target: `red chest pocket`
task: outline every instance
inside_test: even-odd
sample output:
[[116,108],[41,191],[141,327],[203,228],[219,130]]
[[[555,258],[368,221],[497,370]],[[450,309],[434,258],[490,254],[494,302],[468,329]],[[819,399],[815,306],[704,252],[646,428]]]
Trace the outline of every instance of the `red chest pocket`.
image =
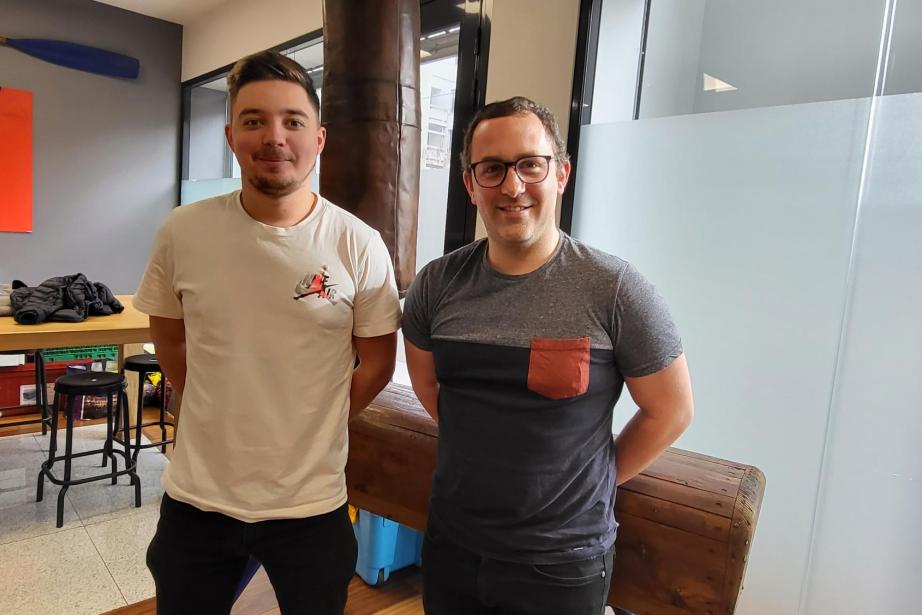
[[584,394],[588,390],[589,376],[590,337],[564,339],[544,338],[531,338],[527,388],[532,391],[550,399],[564,399]]

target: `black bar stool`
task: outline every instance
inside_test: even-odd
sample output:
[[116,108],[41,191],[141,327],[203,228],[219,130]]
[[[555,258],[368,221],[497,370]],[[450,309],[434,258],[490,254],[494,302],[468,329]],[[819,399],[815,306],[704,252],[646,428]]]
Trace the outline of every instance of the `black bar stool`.
[[[141,507],[141,489],[140,480],[135,471],[135,464],[127,444],[124,451],[113,449],[113,419],[116,413],[122,415],[125,442],[129,441],[127,397],[125,393],[125,380],[123,375],[105,372],[84,372],[62,376],[55,381],[55,392],[51,416],[51,433],[48,460],[42,463],[38,478],[37,501],[42,501],[45,476],[53,483],[62,486],[57,499],[57,527],[63,527],[64,496],[70,486],[110,478],[113,485],[117,484],[117,476],[128,474],[135,489],[135,507]],[[105,395],[107,399],[107,434],[104,448],[77,453],[73,453],[73,426],[75,418],[77,396]],[[103,457],[102,467],[106,466],[108,457],[112,462],[112,472],[80,479],[71,479],[72,459],[100,453]],[[63,400],[66,425],[64,455],[56,457],[58,420],[60,405]],[[52,473],[53,463],[64,460],[64,475],[61,480]],[[116,453],[125,457],[125,470],[118,471]],[[113,412],[113,397],[115,401],[115,407]]]
[[[167,444],[173,443],[174,439],[168,439],[166,429],[167,425],[175,428],[174,422],[166,420],[165,414],[166,394],[166,380],[155,354],[141,354],[128,357],[124,360],[123,372],[128,371],[137,372],[139,381],[136,412],[135,441],[133,447],[133,458],[136,462],[141,449],[161,446],[161,452],[165,454]],[[159,420],[143,423],[143,411],[144,383],[148,373],[161,373],[159,388],[160,398],[159,413]],[[161,430],[161,440],[142,445],[141,443],[142,427],[159,426]],[[118,433],[116,433],[115,440],[121,443]],[[119,431],[117,418],[116,423],[116,432]]]
[[[42,435],[46,435],[51,419],[48,406],[46,378],[44,356],[41,349],[34,349],[34,376],[36,391],[36,405],[40,414],[39,418],[32,418],[9,422],[4,423],[4,427],[13,427],[41,423],[42,427]],[[17,405],[13,406],[0,408],[0,410],[15,409],[21,408],[22,406]],[[12,351],[2,351],[0,354],[21,354],[20,352]]]

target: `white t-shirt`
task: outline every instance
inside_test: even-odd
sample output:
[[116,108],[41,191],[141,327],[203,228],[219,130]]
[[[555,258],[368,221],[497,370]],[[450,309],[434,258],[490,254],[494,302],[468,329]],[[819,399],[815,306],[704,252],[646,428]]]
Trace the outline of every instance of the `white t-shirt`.
[[148,266],[132,303],[138,310],[156,316],[185,320],[187,373],[176,447],[163,477],[164,489],[174,499],[245,521],[314,516],[332,511],[347,501],[344,470],[347,459],[349,391],[356,357],[351,336],[372,337],[392,333],[399,328],[400,310],[389,253],[377,231],[320,196],[310,216],[291,228],[276,228],[253,220],[242,207],[239,191],[173,209],[157,235]]

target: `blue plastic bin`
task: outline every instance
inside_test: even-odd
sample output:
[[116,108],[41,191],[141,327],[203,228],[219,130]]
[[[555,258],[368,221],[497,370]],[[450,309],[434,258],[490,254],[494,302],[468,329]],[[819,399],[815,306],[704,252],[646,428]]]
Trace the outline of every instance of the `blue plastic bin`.
[[358,544],[358,557],[355,572],[368,584],[374,586],[385,582],[393,572],[414,564],[419,566],[421,562],[422,534],[398,523],[360,509],[357,520],[353,526]]

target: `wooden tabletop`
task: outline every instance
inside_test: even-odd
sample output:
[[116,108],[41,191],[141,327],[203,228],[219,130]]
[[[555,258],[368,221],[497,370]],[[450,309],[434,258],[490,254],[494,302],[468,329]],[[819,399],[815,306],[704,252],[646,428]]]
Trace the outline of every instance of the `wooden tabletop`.
[[108,344],[123,344],[142,343],[150,341],[148,316],[136,310],[132,304],[132,295],[117,295],[117,299],[126,307],[122,313],[109,316],[97,316],[78,323],[52,322],[35,325],[23,325],[16,323],[12,317],[0,317],[0,351]]

